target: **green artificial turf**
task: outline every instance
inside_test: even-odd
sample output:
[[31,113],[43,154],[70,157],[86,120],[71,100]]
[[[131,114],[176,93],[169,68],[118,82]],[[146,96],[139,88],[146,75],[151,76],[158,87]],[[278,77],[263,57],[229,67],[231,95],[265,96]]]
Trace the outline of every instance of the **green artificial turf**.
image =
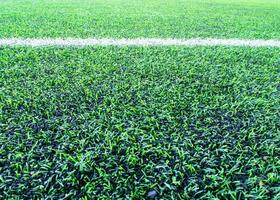
[[0,199],[25,198],[61,199],[65,198],[102,199],[143,199],[156,194],[155,199],[212,199],[216,198],[223,199],[280,199],[279,122],[279,98],[280,92],[279,77],[280,49],[258,48],[228,48],[220,47],[178,48],[174,47],[138,48],[97,47],[93,48],[0,48]]
[[0,2],[0,37],[96,37],[132,38],[145,37],[176,38],[210,37],[215,38],[247,38],[254,39],[258,38],[271,39],[280,39],[280,0],[200,0],[101,0],[17,0],[6,0]]

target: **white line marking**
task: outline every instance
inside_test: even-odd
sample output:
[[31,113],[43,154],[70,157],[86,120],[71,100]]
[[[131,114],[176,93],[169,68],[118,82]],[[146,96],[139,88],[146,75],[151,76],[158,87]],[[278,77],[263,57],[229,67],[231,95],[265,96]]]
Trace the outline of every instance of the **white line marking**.
[[0,46],[11,46],[9,47],[18,46],[29,46],[33,47],[56,46],[76,46],[80,47],[89,46],[237,46],[260,47],[280,47],[280,40],[264,40],[258,39],[254,40],[244,39],[213,39],[209,38],[203,39],[198,38],[192,39],[166,39],[150,38],[128,39],[123,39],[101,38],[89,38],[85,39],[79,38],[40,38],[36,39],[30,38],[4,38],[0,40]]

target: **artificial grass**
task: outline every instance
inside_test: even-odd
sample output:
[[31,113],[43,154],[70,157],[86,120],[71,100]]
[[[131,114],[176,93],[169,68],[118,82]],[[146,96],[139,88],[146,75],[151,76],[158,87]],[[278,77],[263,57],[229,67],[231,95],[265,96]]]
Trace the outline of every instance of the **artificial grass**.
[[49,198],[116,199],[120,198],[135,199],[151,198],[160,199],[216,199],[280,199],[279,172],[280,167],[279,156],[279,49],[259,48],[226,48],[222,47],[180,48],[173,47],[139,48],[96,47],[92,48],[1,48],[0,62],[0,198]]
[[175,0],[140,0],[131,0],[129,1],[121,0],[42,0],[38,1],[28,0],[8,0],[4,1],[0,1],[0,34],[1,38],[6,37],[81,37],[101,37],[128,38],[149,37],[172,38],[193,38],[202,37],[221,38],[280,39],[280,28],[279,24],[280,18],[280,1],[248,0],[250,1],[232,0]]

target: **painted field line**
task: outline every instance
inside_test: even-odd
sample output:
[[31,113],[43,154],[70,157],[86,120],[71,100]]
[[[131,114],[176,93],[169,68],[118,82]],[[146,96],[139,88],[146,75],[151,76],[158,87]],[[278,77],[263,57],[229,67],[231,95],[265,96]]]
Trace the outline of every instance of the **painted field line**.
[[259,39],[255,40],[243,39],[211,39],[213,38],[205,39],[196,38],[192,39],[168,39],[150,38],[128,39],[123,39],[101,38],[89,38],[85,39],[79,38],[34,38],[4,38],[0,40],[0,46],[29,46],[33,47],[54,46],[76,46],[80,47],[89,46],[237,46],[260,47],[280,47],[280,40],[263,40]]

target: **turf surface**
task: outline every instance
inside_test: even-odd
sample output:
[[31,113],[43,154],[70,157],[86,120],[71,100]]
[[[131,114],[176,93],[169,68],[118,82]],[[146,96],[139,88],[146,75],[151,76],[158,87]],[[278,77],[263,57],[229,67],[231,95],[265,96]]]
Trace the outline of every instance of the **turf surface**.
[[200,0],[128,0],[42,0],[38,1],[30,0],[6,0],[0,2],[0,37],[7,37],[102,37],[125,38],[136,38],[140,37],[181,38],[203,37],[222,38],[280,39],[280,28],[279,24],[280,18],[280,0]]
[[280,199],[279,172],[280,168],[279,153],[279,98],[280,92],[279,77],[280,49],[258,48],[224,48],[220,47],[182,48],[171,47],[145,48],[135,48],[99,47],[97,48],[0,48],[0,198],[73,198],[91,199],[93,197],[118,199],[122,198],[141,199],[154,196],[163,199],[195,198],[206,199],[238,199],[250,198],[257,199]]

